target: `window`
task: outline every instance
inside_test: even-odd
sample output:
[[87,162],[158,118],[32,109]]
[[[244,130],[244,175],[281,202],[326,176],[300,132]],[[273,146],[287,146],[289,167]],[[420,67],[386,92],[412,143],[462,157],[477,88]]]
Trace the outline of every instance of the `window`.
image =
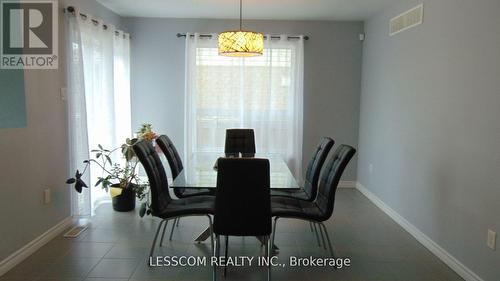
[[[290,135],[290,128],[284,125],[287,119],[288,108],[293,101],[293,94],[290,90],[291,72],[291,49],[266,49],[263,56],[244,61],[239,58],[220,57],[216,48],[198,48],[196,55],[198,95],[196,101],[197,118],[196,123],[198,134],[195,151],[221,152],[224,148],[225,129],[244,127],[248,124],[255,126],[257,139],[262,140],[269,131],[275,132],[277,137],[270,139],[264,146],[264,142],[256,142],[260,152],[273,153],[284,153],[286,140],[285,136]],[[242,63],[245,67],[241,68]]]
[[188,39],[193,45],[187,59],[188,74],[187,78],[187,108],[186,113],[187,131],[186,146],[187,156],[197,152],[224,152],[225,132],[227,128],[252,128],[255,132],[256,145],[257,153],[274,154],[279,154],[293,166],[297,165],[296,160],[301,159],[302,129],[302,83],[301,62],[297,59],[299,50],[296,46],[297,42],[282,42],[268,43],[263,55],[258,57],[244,58],[224,57],[219,55],[214,40]]

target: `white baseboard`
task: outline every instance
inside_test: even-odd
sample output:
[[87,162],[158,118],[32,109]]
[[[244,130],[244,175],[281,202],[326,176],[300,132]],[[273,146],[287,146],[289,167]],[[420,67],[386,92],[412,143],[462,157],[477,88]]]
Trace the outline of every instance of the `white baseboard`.
[[379,198],[357,181],[356,188],[358,190],[398,224],[409,233],[418,241],[452,269],[466,281],[483,281],[480,277],[459,261],[444,249],[417,228]]
[[0,276],[1,276],[20,263],[39,249],[58,235],[68,228],[72,223],[72,218],[68,217],[63,220],[53,227],[48,230],[44,233],[33,240],[0,262]]
[[356,181],[340,181],[338,185],[338,188],[356,188]]

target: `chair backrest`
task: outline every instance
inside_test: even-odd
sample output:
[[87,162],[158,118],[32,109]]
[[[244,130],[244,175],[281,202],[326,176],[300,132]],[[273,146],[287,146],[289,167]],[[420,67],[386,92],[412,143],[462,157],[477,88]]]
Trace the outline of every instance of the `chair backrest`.
[[219,158],[218,163],[217,186],[215,204],[214,227],[214,233],[221,235],[242,236],[258,236],[269,235],[271,231],[270,177],[270,171],[269,160],[265,159],[251,158]]
[[255,138],[253,129],[226,129],[225,148],[225,154],[236,154],[241,153],[247,156],[254,156],[256,152],[255,145]]
[[175,179],[183,169],[182,159],[181,158],[178,152],[173,143],[169,138],[169,137],[165,135],[160,135],[156,140],[156,142],[162,151],[165,155],[169,164],[173,179],[174,178]]
[[152,215],[156,215],[162,213],[166,208],[172,199],[169,194],[167,178],[164,168],[159,157],[150,141],[143,140],[133,144],[133,150],[144,168],[147,174],[149,182],[151,194],[151,205]]
[[[156,140],[157,145],[158,145],[164,154],[167,159],[171,172],[173,179],[176,179],[177,177],[183,169],[182,159],[179,154],[172,141],[165,135],[160,135]],[[185,189],[175,188],[174,193],[178,198],[182,198],[185,191]]]
[[332,215],[335,201],[335,194],[342,174],[350,160],[354,155],[356,151],[353,147],[346,145],[340,145],[335,152],[333,156],[329,161],[321,175],[317,196],[315,202],[321,211],[323,219],[326,220]]
[[334,144],[334,140],[328,137],[323,137],[320,142],[308,164],[305,177],[304,190],[307,194],[309,198],[312,202],[316,197],[318,188],[318,184],[321,171],[324,163],[330,151]]

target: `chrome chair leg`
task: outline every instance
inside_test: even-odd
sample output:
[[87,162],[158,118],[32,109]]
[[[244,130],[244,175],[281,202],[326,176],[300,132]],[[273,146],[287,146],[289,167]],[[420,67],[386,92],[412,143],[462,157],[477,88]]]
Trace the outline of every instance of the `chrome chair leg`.
[[320,226],[318,227],[320,232],[322,243],[324,250],[328,249],[326,247],[325,239],[323,233],[322,227]]
[[264,246],[264,256],[267,257],[268,253],[269,239],[271,238],[268,236],[262,236],[263,241],[265,241]]
[[177,221],[176,226],[179,227],[180,218],[177,218]]
[[217,279],[217,274],[218,264],[217,264],[219,260],[220,244],[220,240],[219,235],[216,235],[215,240],[214,255],[216,258],[216,263],[213,264],[213,281],[216,281]]
[[173,222],[170,235],[169,240],[172,241],[172,240],[174,229],[176,225],[176,220],[179,218],[174,219],[174,222]]
[[210,235],[211,241],[211,245],[212,253],[214,253],[215,248],[214,243],[214,239],[213,226],[212,217],[211,219],[210,215],[207,215],[209,221]]
[[313,225],[312,221],[311,223],[310,221],[309,224],[311,232],[314,232]]
[[[227,234],[225,237],[225,254],[224,256],[227,262],[228,254],[228,245],[229,237]],[[227,264],[225,264],[224,267],[224,271],[223,276],[226,277],[227,273]]]
[[165,225],[164,223],[162,234],[160,240],[160,248],[163,244],[164,237],[168,223],[168,221],[166,221]]
[[273,244],[271,244],[271,239],[269,235],[267,236],[266,237],[267,242],[266,240],[265,253],[266,251],[265,255],[268,260],[267,277],[268,281],[272,280],[271,279],[271,267],[270,260],[272,256],[272,252]]
[[274,246],[275,237],[276,231],[277,222],[279,218],[279,217],[275,217],[274,220],[272,231],[271,242],[271,250]]
[[[162,220],[159,225],[158,227],[150,250],[149,257],[150,259],[153,255],[154,249],[156,244],[159,233],[164,222],[168,221],[166,220]],[[149,265],[149,261],[148,259],[148,263]]]
[[[214,262],[212,265],[212,281],[215,281],[216,279],[216,265]],[[216,246],[215,244],[215,246],[212,253],[213,255],[213,257],[216,257],[217,256],[216,249],[218,245],[217,244],[215,239]]]
[[336,256],[333,249],[330,238],[329,237],[328,232],[325,225],[322,223],[320,223],[320,226],[322,226],[326,236],[328,243],[331,257],[336,258]]
[[[315,231],[314,231],[318,245],[318,247],[321,247],[321,245],[318,233],[317,226],[315,222],[313,222],[313,226]],[[319,229],[319,226],[318,227]]]

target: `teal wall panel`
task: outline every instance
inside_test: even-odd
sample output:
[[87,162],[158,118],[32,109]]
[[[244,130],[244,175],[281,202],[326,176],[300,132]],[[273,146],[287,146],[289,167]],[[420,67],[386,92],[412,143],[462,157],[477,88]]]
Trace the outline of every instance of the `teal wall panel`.
[[24,74],[23,70],[0,70],[0,129],[7,128],[19,128],[27,126],[24,79]]

